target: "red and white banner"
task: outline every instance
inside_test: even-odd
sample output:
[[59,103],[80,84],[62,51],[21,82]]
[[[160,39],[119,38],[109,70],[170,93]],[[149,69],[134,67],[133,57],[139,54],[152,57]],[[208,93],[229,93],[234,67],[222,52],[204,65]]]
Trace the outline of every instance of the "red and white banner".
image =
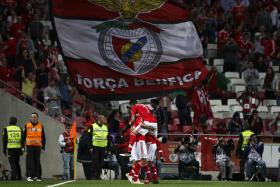
[[203,52],[200,40],[193,24],[188,19],[189,10],[180,7],[166,0],[127,0],[123,1],[107,0],[56,0],[52,2],[52,10],[54,27],[58,36],[60,46],[70,74],[80,90],[92,96],[96,99],[125,99],[135,97],[145,97],[160,93],[164,91],[169,92],[173,90],[186,89],[198,83],[206,77],[207,70],[204,66],[201,58]]

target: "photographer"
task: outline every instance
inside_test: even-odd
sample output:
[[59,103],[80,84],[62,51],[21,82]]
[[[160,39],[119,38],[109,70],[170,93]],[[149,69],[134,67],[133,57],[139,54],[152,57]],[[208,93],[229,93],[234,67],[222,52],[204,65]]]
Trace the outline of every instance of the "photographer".
[[266,163],[262,160],[262,156],[264,148],[264,146],[263,142],[260,142],[255,134],[252,134],[249,140],[249,147],[248,145],[245,149],[245,155],[247,159],[246,164],[246,175],[248,180],[250,180],[252,177],[254,173],[253,168],[253,166],[255,166],[259,168],[257,172],[259,178],[264,181],[266,176]]
[[226,144],[225,141],[223,137],[219,137],[218,142],[213,148],[212,151],[214,159],[214,160],[219,168],[220,172],[219,176],[221,180],[230,180],[232,179],[232,175],[233,163],[230,159],[231,158],[231,154],[234,149],[234,144],[232,139],[229,139]]
[[177,147],[174,151],[174,153],[178,153],[179,157],[179,162],[178,166],[179,176],[180,179],[184,179],[183,175],[185,167],[193,167],[195,176],[199,176],[199,163],[195,158],[196,145],[195,142],[191,141],[190,137],[186,136],[188,137],[183,138],[179,145]]

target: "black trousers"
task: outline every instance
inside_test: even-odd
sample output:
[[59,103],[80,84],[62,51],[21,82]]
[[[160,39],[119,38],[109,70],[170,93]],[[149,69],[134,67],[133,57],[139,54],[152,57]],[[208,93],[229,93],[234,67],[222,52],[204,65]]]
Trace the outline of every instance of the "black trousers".
[[179,178],[181,178],[182,180],[184,173],[183,175],[184,171],[184,168],[189,166],[193,166],[194,168],[194,175],[199,176],[199,162],[196,160],[192,160],[191,162],[187,163],[180,161],[179,162],[178,166]]
[[98,179],[99,181],[102,170],[103,164],[104,166],[105,150],[107,148],[103,147],[97,147],[93,146],[92,156],[93,162],[93,179]]
[[82,163],[83,167],[83,169],[86,180],[88,180],[92,179],[92,171],[93,171],[92,167],[92,163]]
[[32,177],[32,178],[36,177],[40,179],[41,179],[42,174],[42,170],[40,161],[41,147],[33,147],[29,146],[27,147],[26,164],[26,176],[28,177]]
[[8,158],[11,170],[11,180],[20,180],[22,179],[20,163],[20,157],[22,154],[22,153],[21,149],[8,149]]

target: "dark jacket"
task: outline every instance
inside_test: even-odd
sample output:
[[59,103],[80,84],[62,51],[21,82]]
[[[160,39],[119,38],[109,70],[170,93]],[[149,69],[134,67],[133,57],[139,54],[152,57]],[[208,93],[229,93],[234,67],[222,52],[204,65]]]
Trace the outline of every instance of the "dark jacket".
[[92,158],[90,150],[91,146],[88,143],[89,140],[88,139],[87,133],[86,132],[80,137],[78,147],[77,161],[83,163],[90,163],[92,162]]
[[157,107],[153,112],[156,117],[158,125],[158,126],[163,127],[167,126],[165,127],[167,127],[168,123],[168,115],[166,110],[162,107]]

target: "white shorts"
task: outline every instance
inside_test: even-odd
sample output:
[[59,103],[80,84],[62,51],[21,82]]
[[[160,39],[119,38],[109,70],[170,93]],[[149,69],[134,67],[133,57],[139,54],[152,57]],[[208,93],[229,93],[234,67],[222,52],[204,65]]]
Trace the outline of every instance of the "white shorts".
[[148,150],[147,155],[148,158],[146,159],[149,161],[154,161],[154,160],[156,156],[157,145],[155,144],[149,144],[148,142],[147,147]]
[[145,142],[143,141],[138,141],[140,142],[135,142],[132,148],[131,155],[131,160],[138,161],[142,159],[147,159],[147,147]]

